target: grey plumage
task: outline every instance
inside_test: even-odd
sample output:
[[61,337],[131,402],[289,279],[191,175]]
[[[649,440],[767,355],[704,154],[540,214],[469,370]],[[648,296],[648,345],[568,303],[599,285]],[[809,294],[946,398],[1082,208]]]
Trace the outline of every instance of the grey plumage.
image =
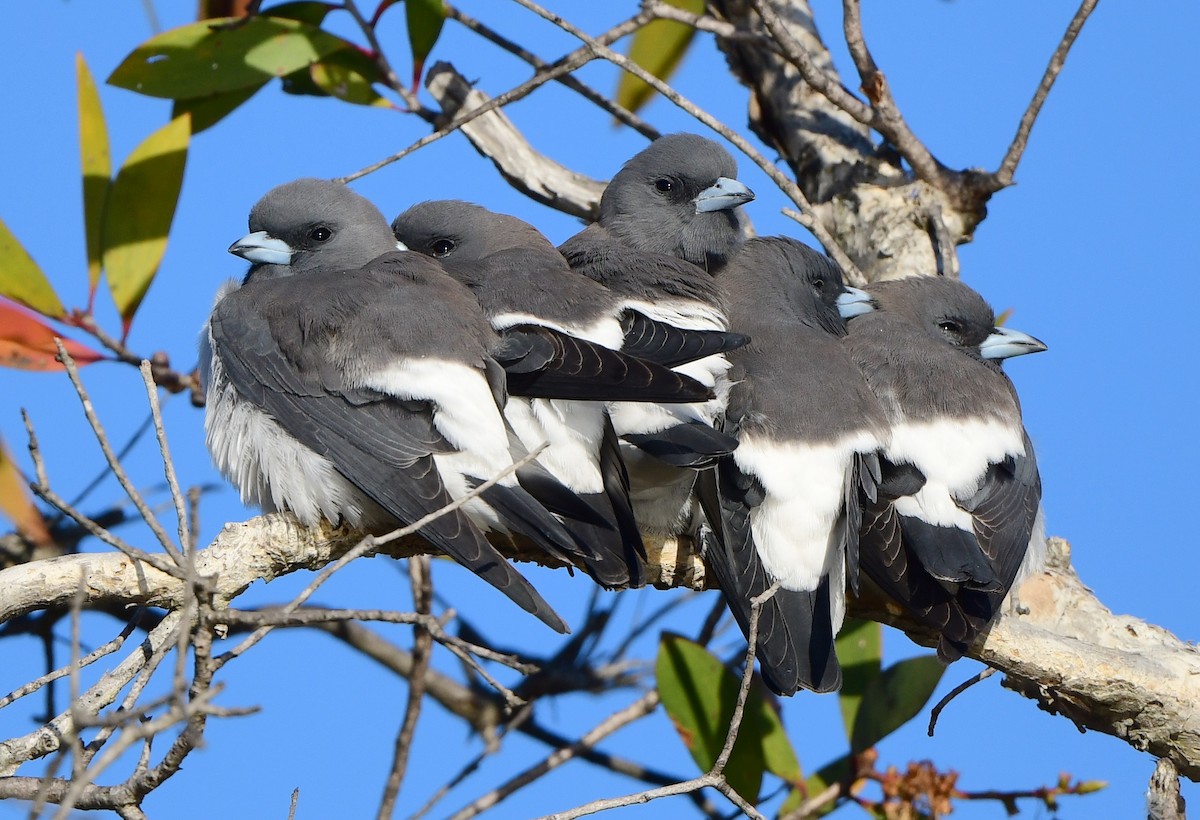
[[825,256],[791,239],[751,239],[717,278],[729,305],[731,322],[751,335],[751,344],[728,355],[734,366],[725,431],[735,433],[739,444],[733,455],[701,478],[700,494],[717,542],[706,547],[705,558],[743,632],[749,628],[750,600],[777,581],[782,586],[761,612],[757,653],[765,681],[777,693],[790,695],[801,687],[821,692],[839,688],[842,677],[832,642],[843,620],[846,582],[856,583],[861,488],[873,489],[877,471],[877,453],[888,437],[884,413],[841,343],[846,331],[843,315],[858,311],[866,295],[844,288],[839,268]]
[[[424,256],[390,251],[396,245],[383,215],[343,186],[308,179],[270,191],[254,210],[253,232],[232,248],[256,262],[242,287],[224,294],[213,309],[206,336],[208,351],[206,441],[218,467],[241,490],[244,499],[269,511],[288,509],[309,526],[321,518],[375,528],[414,521],[464,495],[512,464],[507,430],[499,409],[504,397],[503,371],[488,356],[498,341],[470,292]],[[460,508],[422,527],[424,537],[559,632],[568,628],[538,593],[483,536],[480,529],[523,534],[551,554],[566,559],[578,557],[581,549],[559,523],[509,476]],[[384,253],[362,265],[361,255]]]
[[[662,137],[626,163],[614,177],[602,196],[599,220],[559,247],[574,270],[606,286],[649,317],[680,327],[712,331],[730,331],[721,294],[708,272],[719,269],[743,241],[739,205],[753,198],[751,191],[736,180],[736,166],[730,154],[710,140],[689,133]],[[708,467],[737,447],[735,439],[712,428],[722,411],[728,386],[728,361],[719,353],[676,368],[714,388],[714,400],[687,405],[634,406],[623,402],[610,407],[615,427],[627,446],[622,449],[630,472],[635,509],[645,530],[666,535],[690,531],[695,525],[691,495],[696,469]]]
[[851,321],[848,348],[888,414],[892,439],[884,451],[882,491],[876,503],[867,505],[862,538],[862,567],[882,587],[942,633],[939,650],[944,659],[955,660],[991,619],[1012,587],[1043,562],[1044,536],[1040,503],[1041,486],[1034,451],[1022,423],[1019,399],[998,361],[1009,356],[1045,350],[1045,344],[1015,330],[996,328],[993,311],[979,295],[961,282],[937,277],[918,277],[876,284],[868,288],[879,310]]
[[[437,257],[449,272],[473,291],[494,329],[522,342],[531,329],[577,338],[609,352],[609,358],[627,374],[633,368],[656,374],[660,381],[680,378],[670,370],[632,360],[625,364],[616,361],[624,337],[619,301],[598,284],[574,275],[556,250],[536,229],[521,220],[457,200],[419,203],[398,216],[391,224],[396,238],[408,248]],[[601,558],[583,563],[587,570],[602,586],[643,586],[645,552],[629,500],[627,479],[604,404],[593,401],[571,401],[567,394],[558,399],[512,398],[504,412],[524,444],[531,448],[548,441],[538,462],[602,513],[607,528],[567,519],[566,526],[582,541],[594,545]],[[697,398],[695,392],[683,397],[677,388],[675,398]]]
[[749,188],[736,180],[737,172],[735,160],[717,143],[695,134],[681,133],[663,136],[629,160],[611,180],[602,197],[597,221],[610,238],[640,251],[685,259],[711,272],[723,265],[742,242],[742,216],[738,207],[755,198]]

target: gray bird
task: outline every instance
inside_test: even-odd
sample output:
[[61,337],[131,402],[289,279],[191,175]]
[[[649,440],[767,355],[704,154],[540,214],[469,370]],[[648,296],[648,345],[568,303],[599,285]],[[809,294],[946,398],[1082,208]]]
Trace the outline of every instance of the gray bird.
[[724,431],[735,434],[739,445],[732,455],[701,476],[699,493],[717,543],[707,545],[704,556],[743,632],[748,632],[752,599],[778,581],[780,588],[761,611],[756,654],[766,683],[777,694],[791,695],[801,687],[822,693],[839,688],[842,679],[833,640],[843,621],[847,580],[856,588],[861,487],[872,488],[878,471],[878,454],[889,438],[884,412],[842,344],[846,331],[845,318],[870,310],[869,297],[861,291],[844,286],[839,268],[827,257],[794,240],[776,237],[750,240],[717,277],[728,301],[732,323],[752,336],[751,344],[728,355],[734,366]]
[[1033,448],[1023,425],[1019,401],[1013,385],[999,367],[1002,359],[1046,350],[1044,343],[1019,331],[995,326],[994,312],[977,293],[959,281],[937,277],[917,277],[874,284],[868,288],[878,310],[851,321],[848,348],[887,414],[892,436],[883,454],[879,499],[866,505],[862,538],[862,569],[885,590],[941,632],[939,652],[946,661],[956,659],[992,618],[1011,589],[1043,564],[1045,547],[1040,480]]
[[[373,528],[411,523],[465,495],[513,464],[503,415],[504,372],[488,355],[499,342],[470,291],[424,256],[394,251],[395,241],[383,215],[342,185],[303,179],[270,191],[251,213],[250,233],[230,249],[256,263],[243,285],[217,301],[208,324],[206,442],[219,469],[238,487],[244,500],[270,511],[289,509],[306,525],[322,519]],[[559,632],[568,628],[539,594],[486,539],[480,530],[522,535],[562,561],[588,556],[559,523],[509,475],[460,508],[421,527],[422,536]]]
[[[678,327],[727,332],[730,327],[719,289],[706,271],[719,269],[742,242],[741,205],[753,199],[753,193],[736,179],[736,166],[732,157],[716,143],[692,133],[663,136],[626,163],[610,182],[601,199],[599,220],[559,247],[573,269],[626,298],[631,306],[655,319]],[[695,526],[692,497],[695,469],[706,468],[738,446],[733,438],[713,429],[713,422],[721,415],[729,385],[727,360],[719,353],[676,368],[714,389],[715,399],[687,405],[649,405],[615,404],[610,407],[614,426],[627,446],[622,448],[631,479],[633,504],[644,531],[667,535],[688,532]]]
[[[552,244],[532,226],[516,218],[461,201],[434,201],[417,204],[394,219],[392,229],[401,245],[438,259],[448,272],[473,290],[494,329],[517,345],[523,345],[532,332],[537,343],[547,334],[566,337],[563,344],[583,347],[601,367],[587,368],[588,384],[560,392],[555,398],[510,398],[504,415],[529,449],[548,442],[538,459],[556,478],[596,508],[611,525],[609,531],[576,521],[564,522],[574,534],[596,547],[603,560],[586,564],[587,571],[605,587],[644,585],[644,549],[628,496],[628,481],[605,406],[596,399],[680,402],[704,400],[712,395],[703,385],[681,374],[618,352],[635,320],[627,316],[624,301],[589,279],[575,275]],[[665,327],[661,332],[638,337],[641,350],[648,337],[662,341],[696,335]],[[514,394],[527,387],[510,370],[509,389]],[[642,316],[635,321],[641,329],[659,325]],[[690,347],[686,340],[668,347],[672,351]],[[541,378],[531,385],[545,397]],[[665,356],[669,350],[660,344],[652,352]]]

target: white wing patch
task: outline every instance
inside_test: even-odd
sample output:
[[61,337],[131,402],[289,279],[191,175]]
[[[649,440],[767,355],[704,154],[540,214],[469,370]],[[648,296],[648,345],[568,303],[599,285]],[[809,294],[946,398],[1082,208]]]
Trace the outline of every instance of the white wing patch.
[[517,312],[498,314],[489,323],[498,331],[515,325],[524,324],[546,327],[562,333],[599,344],[610,349],[619,350],[623,343],[624,335],[619,321],[613,317],[606,317],[587,325],[563,325],[538,316]]
[[955,503],[955,499],[966,499],[978,489],[989,465],[1003,461],[1006,457],[1025,454],[1021,429],[997,419],[942,419],[927,422],[899,422],[892,427],[890,444],[885,450],[885,457],[895,463],[907,463],[915,466],[926,476],[926,483],[916,495],[899,499],[894,506],[901,515],[918,517],[934,525],[955,527],[973,532],[972,517]]
[[[483,373],[478,369],[457,361],[408,358],[399,360],[379,371],[365,375],[362,385],[399,398],[429,401],[433,406],[433,422],[436,429],[458,452],[433,455],[434,462],[449,494],[457,500],[471,491],[467,476],[487,481],[514,463],[508,448],[508,436],[505,424]],[[491,530],[508,531],[493,510],[477,497],[464,505],[463,510],[478,525]],[[504,486],[517,486],[515,475],[510,474],[499,481]]]
[[602,475],[599,468],[598,446],[603,433],[604,407],[600,403],[510,397],[504,412],[505,417],[527,449],[532,450],[544,443],[549,445],[537,456],[537,461],[566,486],[578,493],[599,493],[604,491]]
[[864,431],[843,438],[831,444],[810,444],[802,442],[780,442],[744,433],[734,456],[735,462],[742,471],[757,478],[765,490],[765,500],[751,511],[751,527],[757,550],[769,575],[787,589],[801,591],[815,590],[823,574],[845,571],[838,568],[845,560],[834,538],[834,526],[843,508],[846,482],[854,453],[873,451],[881,445],[872,433]]
[[717,307],[692,300],[669,300],[653,303],[637,300],[627,300],[621,305],[626,308],[635,310],[652,318],[683,329],[694,329],[727,331],[729,327],[728,317]]

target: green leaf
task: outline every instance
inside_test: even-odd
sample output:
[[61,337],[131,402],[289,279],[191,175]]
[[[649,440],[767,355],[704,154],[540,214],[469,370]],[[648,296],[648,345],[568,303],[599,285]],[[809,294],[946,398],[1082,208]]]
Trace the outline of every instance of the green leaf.
[[[678,635],[664,634],[661,639],[656,664],[657,687],[664,707],[700,770],[705,773],[712,768],[724,744],[732,718],[741,681],[702,646]],[[760,693],[752,689],[747,702],[737,740],[725,770],[727,780],[737,793],[751,803],[757,801],[765,765],[763,744],[767,721],[763,712],[768,710]]]
[[104,262],[108,283],[126,331],[162,260],[182,183],[190,134],[190,117],[185,115],[175,119],[145,139],[131,154],[118,173],[111,190],[104,226]]
[[296,2],[288,2],[262,10],[261,15],[270,17],[288,19],[303,22],[315,27],[320,26],[329,12],[340,6],[324,2],[317,2],[310,0],[296,0]]
[[[658,19],[649,23],[634,34],[629,47],[628,58],[659,79],[666,81],[679,66],[696,32],[692,26],[672,20]],[[631,111],[636,111],[645,105],[655,93],[654,89],[642,80],[626,72],[621,72],[616,95],[616,102]],[[705,12],[705,0],[665,0],[670,5],[697,14]]]
[[65,310],[53,288],[37,264],[4,223],[0,219],[0,294],[24,305],[46,316],[59,319],[65,315]]
[[867,688],[881,674],[882,628],[878,622],[847,618],[836,640],[836,652],[843,668],[843,684],[838,696],[847,739],[851,737],[857,713]]
[[937,686],[945,668],[936,656],[929,655],[903,660],[889,667],[868,686],[857,714],[851,738],[852,753],[865,750],[896,730],[920,712]]
[[416,89],[424,67],[425,60],[431,52],[442,30],[446,14],[445,6],[443,0],[406,0],[405,5],[408,36],[413,58],[413,89]]
[[297,71],[346,46],[348,42],[306,23],[280,18],[259,16],[226,28],[213,28],[242,18],[201,21],[167,31],[138,46],[117,68],[107,80],[111,84],[151,96],[179,99],[199,97],[260,85],[265,81]]
[[79,131],[85,232],[89,285],[88,296],[89,312],[101,274],[103,249],[101,241],[105,205],[111,183],[111,163],[109,141],[104,115],[94,80],[82,54],[78,53],[76,61],[78,93]]
[[[62,337],[60,333],[20,307],[0,299],[0,366],[35,371],[63,371],[63,364],[56,359],[57,348],[54,342],[55,337]],[[82,344],[63,338],[63,345],[80,367],[106,358],[104,355]]]
[[191,132],[193,136],[211,127],[252,97],[267,84],[265,82],[258,85],[203,97],[175,100],[172,109],[172,118],[177,118],[189,113],[191,119]]
[[372,84],[379,73],[374,63],[356,50],[338,52],[309,67],[309,74],[314,84],[324,92],[350,103],[362,105],[388,108],[391,104],[375,90]]

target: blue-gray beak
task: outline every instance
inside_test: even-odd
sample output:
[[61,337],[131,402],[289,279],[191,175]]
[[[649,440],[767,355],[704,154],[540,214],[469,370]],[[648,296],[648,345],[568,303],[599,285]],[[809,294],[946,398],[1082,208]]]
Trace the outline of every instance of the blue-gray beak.
[[732,209],[752,201],[755,197],[754,193],[744,184],[735,179],[719,177],[713,185],[701,191],[694,201],[696,213],[704,213]]
[[866,291],[846,285],[844,292],[838,296],[836,302],[839,313],[843,319],[848,319],[874,311],[876,307],[870,295]]
[[1048,349],[1043,342],[1027,334],[1010,328],[996,327],[990,335],[986,337],[980,345],[980,355],[986,359],[1002,360],[1011,357],[1044,351]]
[[254,264],[290,265],[294,251],[287,243],[271,236],[265,231],[257,231],[246,235],[235,242],[228,248],[228,252],[241,257]]

